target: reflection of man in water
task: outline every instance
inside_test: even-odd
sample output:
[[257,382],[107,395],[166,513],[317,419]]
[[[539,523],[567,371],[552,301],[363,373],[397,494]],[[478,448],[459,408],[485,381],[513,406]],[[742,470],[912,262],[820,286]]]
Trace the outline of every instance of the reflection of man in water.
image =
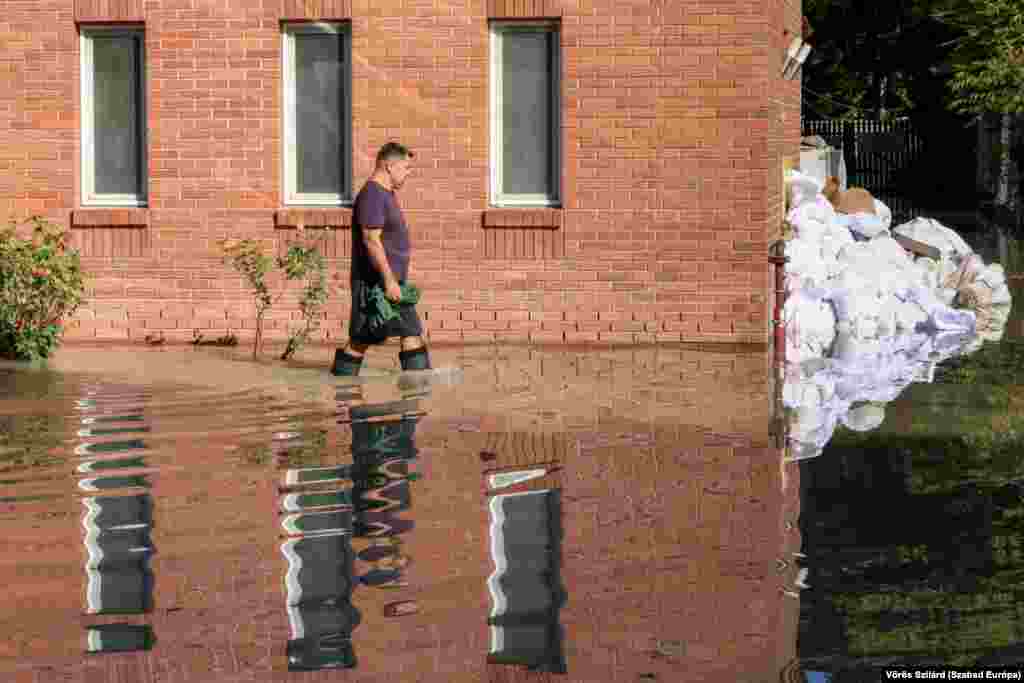
[[[370,541],[358,553],[358,558],[374,567],[359,578],[364,585],[386,588],[406,587],[403,574],[411,559],[402,551],[402,535],[414,527],[413,521],[400,515],[411,507],[411,482],[417,476],[410,472],[410,462],[417,457],[415,434],[418,417],[401,417],[418,409],[417,400],[404,400],[384,404],[355,406],[351,408],[353,440],[352,496],[354,511],[353,531],[355,536]],[[385,615],[394,616],[416,612],[415,602],[400,601],[385,607]]]

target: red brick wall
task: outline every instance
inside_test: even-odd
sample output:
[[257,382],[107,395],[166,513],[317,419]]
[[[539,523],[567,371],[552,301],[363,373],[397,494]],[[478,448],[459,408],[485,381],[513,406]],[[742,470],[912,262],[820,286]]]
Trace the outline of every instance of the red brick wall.
[[[650,3],[596,2],[341,2],[166,0],[43,0],[7,2],[0,30],[0,209],[22,215],[42,213],[73,228],[95,283],[69,337],[136,339],[161,330],[170,340],[190,338],[194,327],[213,337],[231,329],[242,338],[253,334],[251,297],[217,254],[216,239],[253,237],[276,249],[294,231],[280,215],[280,19],[284,18],[351,19],[353,38],[353,165],[356,190],[367,179],[375,150],[387,139],[399,139],[418,153],[419,171],[402,195],[417,247],[411,276],[426,290],[422,309],[432,341],[768,341],[768,241],[781,217],[781,162],[797,153],[799,85],[780,81],[784,28],[799,28],[799,4],[786,0]],[[561,17],[563,61],[563,210],[488,212],[487,17],[517,15]],[[75,17],[87,22],[102,18],[145,21],[149,107],[149,206],[144,212],[83,213],[78,202],[79,51]],[[328,216],[336,231],[329,267],[347,280],[347,210]],[[299,315],[294,296],[269,315],[267,337],[280,340]],[[331,302],[324,329],[332,341],[344,336],[348,291],[340,290]]]

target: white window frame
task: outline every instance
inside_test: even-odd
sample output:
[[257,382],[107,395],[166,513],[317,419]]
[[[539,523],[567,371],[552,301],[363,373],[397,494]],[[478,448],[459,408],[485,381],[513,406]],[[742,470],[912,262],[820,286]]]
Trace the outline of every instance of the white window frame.
[[[490,155],[491,159],[490,176],[490,192],[492,205],[500,207],[530,206],[561,207],[562,108],[561,99],[561,36],[559,23],[553,22],[493,21],[490,26]],[[502,139],[503,133],[501,101],[502,89],[502,35],[513,31],[518,32],[523,31],[553,33],[555,39],[552,43],[552,66],[551,91],[553,117],[551,135],[551,170],[554,187],[552,195],[536,194],[507,194],[502,192]]]
[[[350,26],[346,23],[313,22],[309,23],[289,23],[284,25],[282,33],[282,157],[283,198],[284,204],[290,206],[350,206],[352,202],[352,57]],[[343,68],[341,76],[343,80],[342,121],[343,147],[344,153],[341,191],[336,193],[297,193],[298,171],[295,158],[296,142],[295,109],[296,104],[295,61],[295,45],[294,36],[298,34],[325,34],[341,34],[343,39],[342,52]]]
[[[148,158],[148,103],[146,69],[146,46],[145,31],[143,27],[110,26],[92,26],[80,28],[80,70],[81,198],[81,206],[146,207],[149,179]],[[93,39],[99,37],[110,37],[129,36],[140,38],[140,56],[138,67],[139,109],[137,139],[139,150],[140,192],[136,194],[100,194],[96,192],[95,171],[94,89]]]

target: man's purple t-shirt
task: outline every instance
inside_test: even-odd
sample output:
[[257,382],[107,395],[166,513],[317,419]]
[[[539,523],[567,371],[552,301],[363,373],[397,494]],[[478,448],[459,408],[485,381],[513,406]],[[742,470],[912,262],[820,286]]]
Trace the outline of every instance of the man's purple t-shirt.
[[382,226],[382,241],[392,273],[400,281],[406,281],[411,249],[409,230],[393,193],[374,181],[368,180],[357,196],[353,208],[351,280],[360,280],[370,285],[381,284],[383,279],[373,262],[363,241],[363,226]]

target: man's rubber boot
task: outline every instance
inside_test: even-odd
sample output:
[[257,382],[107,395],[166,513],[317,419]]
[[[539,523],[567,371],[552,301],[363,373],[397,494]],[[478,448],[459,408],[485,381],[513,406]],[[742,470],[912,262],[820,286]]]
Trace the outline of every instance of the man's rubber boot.
[[337,349],[335,355],[331,373],[335,376],[358,376],[362,365],[363,358],[350,355],[342,349]]
[[400,351],[399,356],[400,363],[403,371],[412,370],[424,370],[431,369],[430,357],[427,348],[424,346],[414,350],[404,351]]

